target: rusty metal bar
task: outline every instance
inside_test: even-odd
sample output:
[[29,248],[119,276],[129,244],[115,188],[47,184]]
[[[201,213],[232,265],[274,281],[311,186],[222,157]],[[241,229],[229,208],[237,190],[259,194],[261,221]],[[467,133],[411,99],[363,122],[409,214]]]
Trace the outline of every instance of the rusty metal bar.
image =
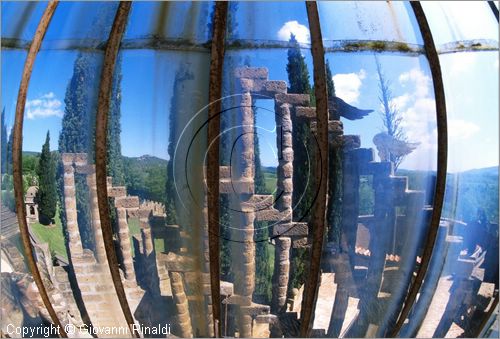
[[306,1],[306,6],[311,37],[311,49],[313,61],[314,75],[314,84],[316,100],[317,128],[316,134],[318,145],[317,159],[315,162],[315,173],[318,196],[312,211],[311,221],[313,233],[313,237],[310,259],[309,274],[305,284],[301,309],[300,337],[308,337],[314,321],[314,310],[316,303],[318,293],[320,278],[320,266],[325,234],[327,193],[328,171],[328,107],[326,77],[326,69],[324,55],[324,50],[320,25],[317,4],[316,2]]
[[215,5],[215,9],[213,21],[213,34],[211,50],[209,96],[207,136],[208,140],[207,145],[213,145],[208,149],[207,158],[207,195],[208,215],[209,249],[210,275],[212,304],[214,324],[214,331],[215,337],[221,336],[221,308],[220,285],[220,241],[219,218],[219,182],[220,178],[219,149],[219,141],[215,142],[220,133],[220,119],[222,88],[222,83],[225,37],[227,20],[228,2],[217,1]]
[[437,159],[437,177],[434,195],[434,204],[429,228],[425,242],[425,246],[421,258],[421,262],[416,276],[409,290],[402,310],[397,321],[393,328],[389,329],[388,333],[390,337],[395,337],[399,332],[415,301],[427,271],[432,255],[438,232],[440,220],[444,199],[446,182],[447,164],[447,150],[448,146],[447,131],[447,116],[446,109],[445,94],[439,58],[436,49],[430,28],[421,5],[418,1],[410,2],[419,26],[424,42],[427,57],[432,75],[436,107],[437,135],[438,142]]
[[127,21],[131,6],[131,1],[124,1],[119,4],[106,47],[99,91],[96,119],[95,146],[95,159],[98,206],[104,246],[114,287],[123,313],[133,335],[139,338],[140,336],[134,326],[134,319],[129,306],[121,279],[118,260],[116,255],[113,237],[113,232],[110,217],[110,210],[108,205],[107,182],[107,140],[108,118],[113,76],[117,57],[122,37],[125,30]]
[[[324,40],[324,47],[325,53],[337,52],[350,53],[364,52],[387,53],[394,53],[407,56],[416,56],[425,54],[424,46],[402,42],[379,40]],[[211,43],[199,43],[155,36],[130,39],[123,39],[120,48],[122,50],[129,50],[144,49],[178,51],[210,52]],[[455,41],[437,46],[437,54],[443,54],[461,52],[494,51],[498,51],[498,41],[490,39],[474,39]],[[106,41],[84,38],[82,39],[57,39],[44,42],[44,50],[73,50],[93,52],[105,51]],[[287,49],[294,46],[288,41],[264,40],[233,39],[225,41],[225,50],[263,49]],[[2,49],[28,50],[32,41],[14,38],[2,37],[1,44]],[[300,48],[309,49],[311,44],[299,43]]]
[[17,100],[15,115],[15,121],[13,133],[13,179],[16,210],[23,247],[26,254],[27,263],[44,304],[54,324],[59,328],[61,337],[67,337],[65,329],[62,325],[51,303],[34,258],[26,217],[26,212],[24,202],[22,170],[22,156],[23,122],[28,88],[35,60],[40,47],[54,13],[59,2],[55,0],[49,2],[38,25],[37,29],[34,36],[25,62]]

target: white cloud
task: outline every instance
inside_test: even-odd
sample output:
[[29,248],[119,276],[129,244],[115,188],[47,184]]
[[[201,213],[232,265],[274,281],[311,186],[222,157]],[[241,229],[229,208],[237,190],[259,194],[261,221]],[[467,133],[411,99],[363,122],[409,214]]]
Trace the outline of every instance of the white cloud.
[[26,114],[28,119],[44,118],[54,116],[59,117],[63,117],[63,112],[61,108],[62,104],[61,101],[56,98],[54,92],[50,92],[43,95],[36,99],[28,100],[25,107]]
[[366,78],[366,73],[364,69],[362,69],[357,73],[337,74],[332,77],[335,85],[335,89],[336,95],[348,103],[353,104],[357,102],[360,94],[360,89],[362,85],[362,80]]
[[448,136],[451,141],[465,140],[469,138],[480,130],[479,126],[478,126],[472,122],[460,119],[449,119],[447,123],[448,125]]
[[289,21],[284,24],[280,29],[277,34],[279,39],[288,41],[292,33],[295,35],[297,41],[301,43],[310,43],[310,33],[308,28],[304,25],[300,24],[295,20],[293,21]]
[[427,97],[428,93],[429,93],[430,77],[422,73],[422,71],[415,68],[410,71],[403,73],[399,76],[399,82],[404,88],[408,83],[412,83],[415,87],[415,93],[414,91],[415,96],[420,98]]

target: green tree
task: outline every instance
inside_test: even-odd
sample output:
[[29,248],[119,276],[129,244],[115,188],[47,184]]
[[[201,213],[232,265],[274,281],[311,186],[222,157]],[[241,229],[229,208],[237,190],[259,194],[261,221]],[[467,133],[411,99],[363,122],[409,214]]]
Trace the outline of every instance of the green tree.
[[[294,218],[306,221],[309,219],[308,210],[312,204],[311,179],[309,176],[309,169],[313,162],[308,160],[308,152],[310,158],[314,151],[311,146],[310,139],[311,135],[310,128],[306,122],[298,118],[292,113],[293,132],[292,135],[292,142],[294,153],[293,167],[294,169],[293,184],[294,196],[293,194]],[[288,50],[288,62],[286,68],[288,75],[289,84],[288,93],[311,94],[311,89],[309,73],[305,58],[302,54],[298,42],[292,33],[289,41],[292,45]]]
[[39,208],[39,214],[40,222],[45,225],[52,224],[55,216],[57,204],[57,194],[55,170],[55,166],[52,155],[50,151],[50,136],[49,131],[47,131],[46,140],[43,146],[38,167],[38,173],[39,187],[37,197]]
[[[293,181],[293,216],[295,220],[300,219],[307,222],[309,218],[308,211],[312,203],[311,177],[309,177],[309,170],[314,160],[308,160],[307,153],[311,158],[314,152],[311,146],[310,141],[311,133],[309,125],[303,120],[298,118],[293,113],[291,117],[293,126],[292,139],[292,144],[294,151],[294,155],[293,166],[294,170]],[[288,93],[311,94],[311,88],[308,68],[295,36],[292,33],[290,39],[291,47],[287,50],[288,62],[286,68],[289,84]],[[289,286],[295,288],[299,288],[305,280],[305,273],[306,269],[305,264],[307,257],[307,252],[303,249],[292,249],[292,269],[290,275]]]
[[[343,188],[342,163],[343,159],[342,154],[342,146],[333,147],[330,143],[329,152],[330,165],[329,168],[329,184],[328,188],[329,192],[329,197],[327,209],[328,231],[328,241],[339,244],[340,240],[342,217],[342,198]],[[326,79],[328,99],[329,101],[333,101],[336,96],[334,83],[329,61],[327,58],[326,63]],[[340,113],[334,108],[329,114],[331,120],[340,120]]]
[[[268,222],[262,221],[256,221],[254,238],[256,242],[256,250],[255,257],[256,263],[255,292],[256,298],[264,298],[258,301],[266,304],[270,304],[272,296],[272,288],[273,260],[271,260],[271,249],[268,241],[269,235],[269,227]],[[259,140],[257,130],[257,108],[254,108],[255,117],[254,126],[254,152],[255,176],[254,181],[256,194],[267,194],[264,175],[261,162]]]
[[1,174],[3,174],[7,173],[7,130],[5,122],[5,108],[3,108],[1,115]]
[[[74,65],[73,74],[67,86],[65,98],[65,111],[62,121],[62,128],[59,138],[59,153],[87,153],[89,162],[93,161],[94,155],[95,129],[95,121],[97,106],[98,90],[102,65],[102,60],[95,55],[82,52],[77,57]],[[121,56],[119,56],[115,69],[108,117],[107,160],[107,174],[113,177],[113,183],[119,185],[124,183],[123,163],[122,163],[120,135],[121,78]],[[85,176],[76,174],[75,179],[77,207],[78,212],[77,216],[83,247],[93,249],[94,243],[91,227],[91,219],[89,201],[89,193]],[[58,186],[60,202],[63,206],[63,196],[62,167],[61,164],[58,168]],[[61,220],[65,226],[65,220],[64,209],[61,209]],[[95,25],[104,29],[105,24],[101,21]],[[112,21],[108,20],[110,25]]]
[[180,109],[183,104],[180,100],[183,96],[181,94],[184,90],[184,86],[186,81],[195,79],[192,69],[188,66],[190,64],[182,63],[176,72],[174,81],[169,120],[169,137],[168,150],[169,158],[167,166],[166,195],[165,194],[166,220],[167,224],[177,224],[177,215],[175,205],[175,201],[177,197],[173,178],[174,170],[174,164],[173,160],[178,138],[180,133],[177,118],[181,111]]

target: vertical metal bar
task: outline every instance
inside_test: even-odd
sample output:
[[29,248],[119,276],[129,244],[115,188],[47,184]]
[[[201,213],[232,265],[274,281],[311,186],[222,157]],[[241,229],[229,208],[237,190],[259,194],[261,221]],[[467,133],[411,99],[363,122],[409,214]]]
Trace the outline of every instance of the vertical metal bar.
[[314,72],[314,82],[316,101],[317,127],[318,152],[315,171],[318,196],[313,209],[311,219],[313,234],[313,239],[310,260],[310,269],[308,279],[305,284],[303,299],[301,307],[300,337],[308,337],[314,321],[314,310],[316,303],[320,279],[320,265],[325,233],[328,171],[328,108],[326,78],[326,70],[324,56],[324,50],[317,6],[317,2],[306,1],[306,6],[311,37],[311,41]]
[[49,2],[38,25],[37,29],[34,36],[25,62],[17,100],[15,115],[15,121],[13,133],[13,174],[14,194],[18,221],[23,247],[26,254],[27,263],[37,287],[43,302],[53,322],[59,329],[59,334],[63,337],[67,337],[65,330],[60,321],[51,303],[34,258],[26,217],[26,212],[24,202],[22,170],[22,154],[23,124],[25,107],[28,88],[35,60],[40,47],[54,13],[59,2],[55,0]]
[[96,181],[99,212],[104,246],[113,282],[122,311],[133,335],[139,338],[141,336],[134,327],[134,319],[130,310],[120,275],[118,262],[113,241],[113,232],[110,217],[110,210],[108,205],[107,184],[107,141],[108,117],[113,76],[119,48],[126,25],[131,5],[130,1],[119,2],[119,4],[106,47],[103,67],[101,77],[98,99],[98,104],[96,117],[95,148]]
[[434,204],[428,233],[425,242],[425,247],[422,254],[420,266],[416,276],[409,290],[405,301],[404,306],[394,327],[388,331],[388,335],[392,337],[396,336],[399,332],[415,301],[428,268],[432,255],[438,232],[445,192],[447,167],[447,118],[445,96],[444,88],[439,58],[436,49],[429,25],[421,5],[418,1],[411,1],[410,3],[415,14],[424,42],[424,47],[432,75],[436,107],[437,133],[438,144],[437,159],[437,177],[434,195]]
[[219,171],[220,167],[219,158],[219,141],[215,142],[220,133],[220,119],[222,87],[225,36],[227,19],[228,3],[224,1],[217,1],[215,5],[211,51],[209,95],[208,120],[208,132],[207,130],[208,141],[207,145],[213,145],[208,149],[207,158],[207,199],[208,207],[209,253],[211,290],[215,337],[219,337],[221,333],[221,308],[220,285],[220,259],[219,214],[219,180],[220,175]]

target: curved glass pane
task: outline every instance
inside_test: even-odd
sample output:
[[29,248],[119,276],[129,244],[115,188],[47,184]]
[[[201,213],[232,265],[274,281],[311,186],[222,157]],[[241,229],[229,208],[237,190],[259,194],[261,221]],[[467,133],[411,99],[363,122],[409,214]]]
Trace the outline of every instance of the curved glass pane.
[[38,23],[42,15],[47,3],[42,1],[38,2],[28,2],[18,3],[5,1],[1,3],[2,21],[1,25],[2,31],[2,40],[7,39],[12,39],[24,41],[30,41],[35,33]]
[[351,1],[342,1],[338,2],[318,2],[318,8],[322,30],[322,35],[324,39],[328,41],[343,40],[378,40],[403,42],[413,44],[423,44],[410,4],[406,2],[391,2],[365,1],[361,2]]
[[[430,275],[423,290],[421,304],[416,304],[416,313],[427,312],[417,333],[417,337],[442,337],[475,336],[493,300],[498,294],[498,128],[498,76],[498,66],[497,53],[483,52],[481,53],[459,53],[440,56],[447,102],[449,138],[448,175],[442,222],[436,252],[429,268]],[[426,291],[434,291],[431,302],[431,295]],[[414,324],[410,322],[410,328],[414,328]],[[411,335],[416,332],[407,332]]]
[[[203,43],[211,39],[211,27],[210,20],[214,5],[209,1],[205,2],[137,2],[132,4],[128,26],[124,38],[128,44],[146,42],[150,39],[153,44],[155,39],[171,39],[178,42],[188,43]],[[150,18],[147,22],[143,21],[145,17]]]
[[458,42],[465,40],[491,40],[498,45],[498,22],[495,18],[491,9],[487,2],[464,1],[442,1],[438,2],[423,2],[422,6],[425,11],[426,16],[432,30],[434,42],[438,46],[447,43]]
[[330,165],[329,201],[327,210],[328,232],[322,258],[322,276],[313,329],[324,332],[329,337],[359,337],[384,336],[397,319],[413,273],[418,265],[431,208],[436,164],[436,116],[430,71],[424,57],[410,57],[387,54],[335,53],[326,56],[334,90],[330,91],[331,119],[329,154]]

